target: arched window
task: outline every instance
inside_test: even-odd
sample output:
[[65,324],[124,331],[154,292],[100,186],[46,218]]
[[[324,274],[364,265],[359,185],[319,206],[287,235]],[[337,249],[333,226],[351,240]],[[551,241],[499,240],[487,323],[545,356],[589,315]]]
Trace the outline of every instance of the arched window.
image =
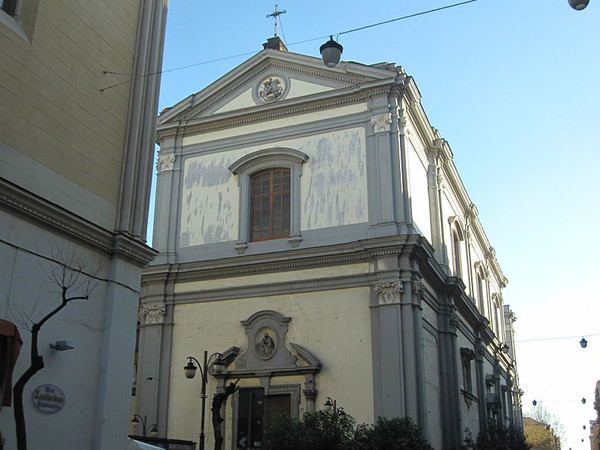
[[503,328],[502,300],[500,295],[496,293],[492,295],[492,306],[494,310],[494,318],[493,316],[494,321],[495,331],[497,336],[502,343],[505,340]]
[[290,237],[290,170],[286,168],[273,168],[260,171],[250,176],[251,191],[250,212],[250,241],[257,241]]
[[485,308],[486,302],[485,277],[484,271],[481,263],[477,263],[475,268],[476,276],[476,284],[475,288],[476,302],[479,310],[481,314],[486,314]]
[[462,269],[461,246],[461,239],[458,230],[452,230],[452,250],[454,269],[454,274],[458,277],[462,276]]
[[273,148],[261,150],[245,155],[231,165],[228,169],[237,176],[240,190],[239,239],[235,247],[242,254],[248,246],[247,242],[254,242],[286,238],[291,246],[298,246],[301,240],[300,227],[300,179],[302,172],[302,166],[308,159],[307,155],[297,150],[286,148]]

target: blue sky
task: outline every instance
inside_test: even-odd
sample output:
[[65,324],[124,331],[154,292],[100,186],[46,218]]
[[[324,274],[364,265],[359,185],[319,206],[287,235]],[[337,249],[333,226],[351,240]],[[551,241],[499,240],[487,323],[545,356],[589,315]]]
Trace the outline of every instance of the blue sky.
[[[531,411],[534,398],[563,423],[568,440],[562,448],[588,449],[589,420],[594,419],[593,400],[595,383],[600,377],[600,301],[596,284],[600,276],[599,212],[597,171],[600,165],[600,0],[592,0],[586,10],[578,12],[569,7],[566,0],[480,0],[458,7],[338,36],[344,48],[343,59],[362,63],[395,62],[414,77],[423,97],[422,103],[432,124],[452,146],[455,163],[473,202],[477,205],[481,220],[509,284],[503,295],[517,315],[518,362],[526,412]],[[168,107],[205,87],[262,49],[262,43],[273,34],[273,20],[265,17],[275,9],[272,1],[201,2],[196,0],[170,0],[159,109]],[[280,0],[279,9],[288,11],[281,18],[280,34],[290,51],[319,57],[318,48],[330,35],[454,3],[450,0],[407,0],[384,3],[337,0],[315,3],[296,0]],[[590,341],[585,351],[577,344],[583,334]]]

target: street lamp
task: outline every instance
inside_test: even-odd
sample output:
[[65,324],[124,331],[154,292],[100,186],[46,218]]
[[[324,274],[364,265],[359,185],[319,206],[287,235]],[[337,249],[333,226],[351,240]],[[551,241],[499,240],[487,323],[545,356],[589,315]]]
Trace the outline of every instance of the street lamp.
[[330,36],[330,40],[323,44],[320,48],[320,52],[322,56],[323,61],[327,67],[335,67],[339,63],[343,49],[343,46],[337,42],[333,40],[333,36]]
[[208,382],[208,373],[209,363],[212,363],[212,367],[215,373],[222,373],[224,369],[224,362],[223,362],[221,353],[214,353],[209,357],[207,351],[204,351],[203,364],[202,364],[195,358],[191,356],[188,356],[188,362],[184,367],[184,371],[186,378],[190,379],[194,378],[197,370],[200,369],[202,387],[201,388],[201,399],[202,403],[201,408],[201,431],[199,437],[199,450],[204,450],[205,446],[205,427],[206,405],[206,386]]
[[583,336],[582,339],[580,341],[580,345],[582,348],[586,348],[588,343],[586,339]]
[[134,415],[130,423],[137,424],[141,422],[142,426],[142,435],[147,437],[148,433],[152,437],[156,437],[158,434],[158,430],[156,424],[152,424],[146,427],[146,422],[147,416],[142,417],[142,416],[138,414],[134,414]]
[[569,5],[574,9],[577,10],[581,10],[585,9],[588,5],[589,4],[589,0],[568,0]]

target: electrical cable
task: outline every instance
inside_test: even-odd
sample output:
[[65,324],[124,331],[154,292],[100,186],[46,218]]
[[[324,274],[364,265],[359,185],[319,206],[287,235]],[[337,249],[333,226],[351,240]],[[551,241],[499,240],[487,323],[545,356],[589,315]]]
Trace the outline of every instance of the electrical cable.
[[[399,21],[456,7],[461,6],[479,1],[480,0],[466,0],[464,1],[436,8],[407,15],[352,29],[332,34],[295,42],[285,46],[290,47],[309,42],[325,39],[333,35],[337,36],[367,29]],[[192,64],[137,76],[125,81],[100,89],[101,92],[126,84],[130,83],[135,80],[151,76],[187,69],[189,68],[244,56],[256,54],[257,50],[238,54]],[[133,76],[131,73],[123,73],[104,70],[103,73],[108,74]],[[284,37],[284,44],[285,42],[285,34]],[[282,33],[283,34],[283,26]]]
[[519,343],[527,342],[542,341],[556,340],[567,339],[574,339],[582,337],[587,337],[596,336],[600,335],[600,333],[596,333],[592,334],[586,334],[574,336],[555,337],[543,338],[530,339],[522,340],[517,340],[514,342]]

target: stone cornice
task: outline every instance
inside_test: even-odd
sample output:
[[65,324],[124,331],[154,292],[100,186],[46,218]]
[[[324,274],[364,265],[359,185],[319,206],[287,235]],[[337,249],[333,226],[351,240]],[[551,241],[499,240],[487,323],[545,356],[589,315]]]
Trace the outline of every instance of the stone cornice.
[[350,84],[358,83],[356,77],[345,76],[342,74],[325,70],[317,70],[313,68],[300,66],[282,61],[274,60],[267,60],[255,68],[236,80],[236,82],[228,86],[202,104],[197,107],[188,115],[183,118],[184,121],[192,120],[204,111],[260,74],[270,69],[277,69],[289,71],[322,78],[327,78],[332,80]]
[[157,253],[138,239],[119,232],[114,233],[80,217],[67,210],[15,185],[7,180],[0,178],[0,207],[44,229],[58,234],[105,254],[114,255],[127,260],[140,267],[144,266],[154,259]]
[[267,106],[261,105],[257,111],[245,110],[236,113],[230,117],[222,117],[212,116],[200,119],[197,123],[188,125],[182,128],[180,124],[167,124],[159,126],[157,136],[158,140],[178,135],[185,136],[215,131],[222,129],[252,124],[258,122],[278,119],[330,108],[343,106],[367,100],[374,96],[389,93],[389,86],[378,86],[373,88],[350,93],[317,99],[310,102],[295,100],[290,103],[272,104]]
[[[214,260],[180,264],[176,282],[187,282],[218,278],[282,271],[308,269],[317,267],[358,263],[365,262],[381,256],[394,255],[406,252],[414,252],[419,253],[419,248],[424,254],[429,254],[430,250],[426,241],[418,235],[403,235],[403,236],[379,238],[357,242],[349,246],[347,244],[294,250],[283,252],[244,256]],[[143,282],[151,283],[164,280],[168,272],[167,265],[156,265],[145,269],[143,275]],[[428,256],[422,256],[423,261]]]

